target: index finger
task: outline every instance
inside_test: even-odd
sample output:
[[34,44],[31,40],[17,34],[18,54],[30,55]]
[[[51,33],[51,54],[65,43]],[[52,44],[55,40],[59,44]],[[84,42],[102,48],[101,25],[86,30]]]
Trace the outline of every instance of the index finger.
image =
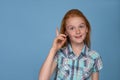
[[57,26],[56,31],[56,36],[58,36],[59,35],[59,31]]

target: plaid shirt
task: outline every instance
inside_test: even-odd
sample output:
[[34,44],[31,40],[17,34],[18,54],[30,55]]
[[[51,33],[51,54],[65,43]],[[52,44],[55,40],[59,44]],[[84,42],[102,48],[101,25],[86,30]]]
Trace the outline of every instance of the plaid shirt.
[[56,79],[54,80],[91,80],[91,76],[92,72],[96,72],[103,68],[102,61],[100,55],[96,52],[92,50],[90,50],[85,44],[80,55],[78,56],[77,56],[74,54],[70,44],[68,44],[68,46],[59,50],[56,55],[55,58],[56,63],[57,61],[57,66]]

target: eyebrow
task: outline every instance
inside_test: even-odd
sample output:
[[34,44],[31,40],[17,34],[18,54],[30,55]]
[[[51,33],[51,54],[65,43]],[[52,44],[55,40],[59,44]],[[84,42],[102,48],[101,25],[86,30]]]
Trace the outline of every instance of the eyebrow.
[[[79,23],[79,27],[81,25],[87,25],[85,23],[81,23],[80,25]],[[68,25],[68,27],[75,27],[72,25]]]
[[82,24],[87,25],[84,23],[79,24],[81,25]]
[[69,28],[72,27],[76,27],[72,25],[68,25],[67,27]]

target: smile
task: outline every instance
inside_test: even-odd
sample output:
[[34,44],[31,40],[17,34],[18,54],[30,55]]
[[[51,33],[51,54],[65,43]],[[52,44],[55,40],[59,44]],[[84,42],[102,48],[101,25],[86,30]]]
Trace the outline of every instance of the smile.
[[83,36],[81,35],[79,36],[75,36],[75,38],[81,38]]

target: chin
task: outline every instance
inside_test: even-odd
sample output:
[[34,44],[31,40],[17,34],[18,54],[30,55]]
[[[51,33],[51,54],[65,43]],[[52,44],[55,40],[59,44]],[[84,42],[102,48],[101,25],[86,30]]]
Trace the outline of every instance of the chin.
[[84,42],[84,40],[82,39],[73,39],[72,42],[75,43],[80,44]]
[[82,42],[75,42],[78,44],[84,43]]
[[80,44],[84,42],[83,40],[77,40],[76,43]]
[[83,41],[76,41],[73,43],[79,44],[83,43]]

